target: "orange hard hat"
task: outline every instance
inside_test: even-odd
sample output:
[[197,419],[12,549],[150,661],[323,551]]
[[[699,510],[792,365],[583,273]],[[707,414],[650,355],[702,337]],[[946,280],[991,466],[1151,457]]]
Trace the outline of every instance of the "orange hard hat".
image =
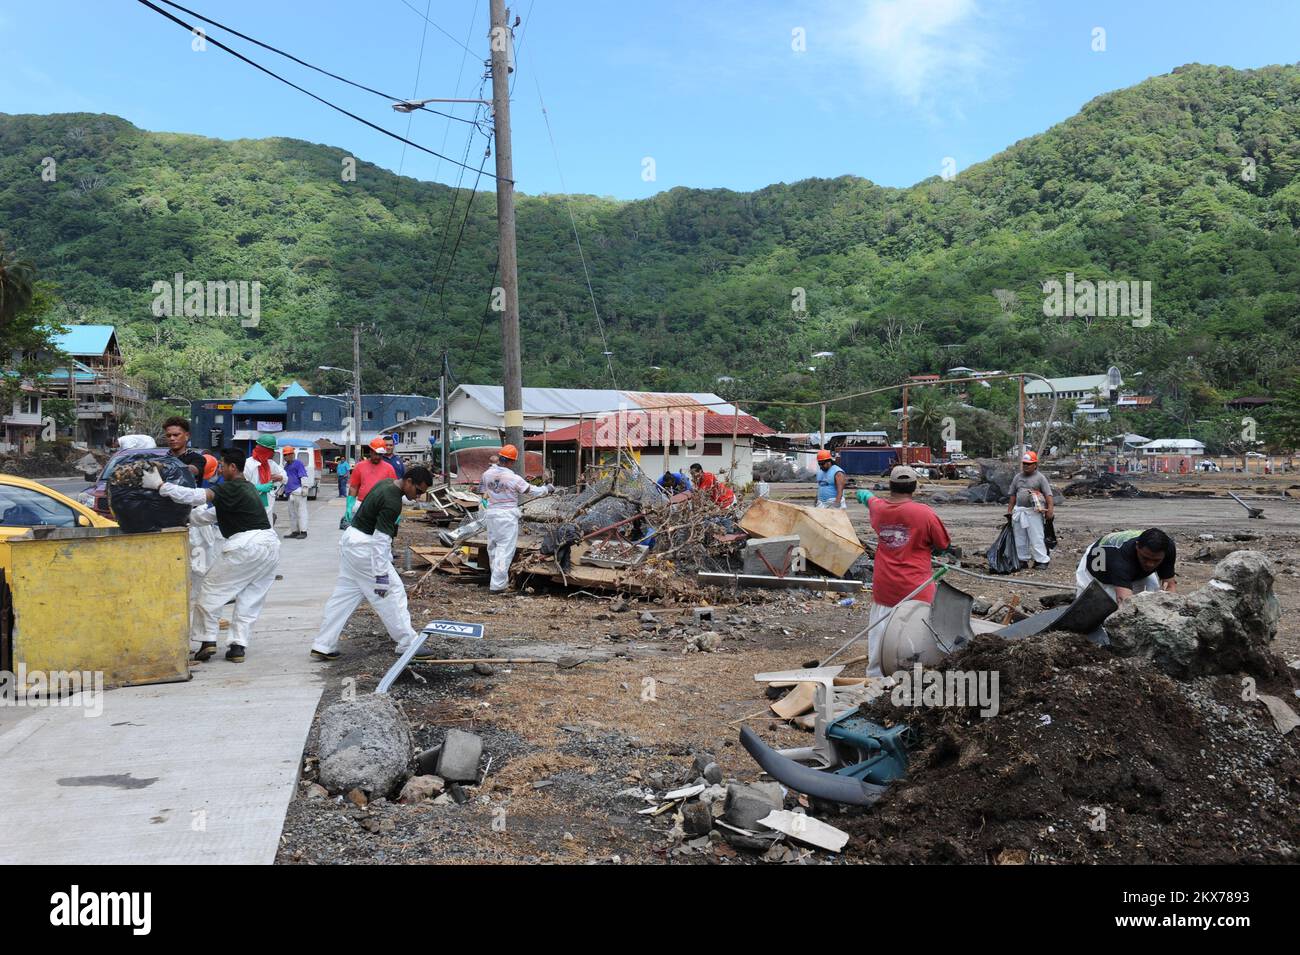
[[1026,451],[1021,458],[1022,463],[1038,463],[1038,456],[1036,452],[1032,451]]
[[284,455],[296,455],[296,449],[290,445],[286,445],[282,450]]
[[832,460],[832,453],[828,450],[818,450],[816,457],[817,462],[818,461]]
[[388,450],[384,438],[380,437],[375,437],[369,444],[370,449],[382,454],[387,454]]
[[208,454],[204,454],[205,464],[202,476],[204,480],[210,480],[217,472],[219,464],[218,459],[212,455]]
[[499,450],[498,455],[502,458],[512,461],[517,460],[518,454],[517,448],[514,445],[506,444]]

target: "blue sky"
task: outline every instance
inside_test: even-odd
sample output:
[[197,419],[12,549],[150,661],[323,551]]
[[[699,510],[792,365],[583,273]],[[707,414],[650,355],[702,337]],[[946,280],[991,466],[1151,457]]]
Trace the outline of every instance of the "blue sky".
[[[754,189],[776,182],[854,174],[888,186],[905,186],[941,172],[948,156],[959,170],[1070,116],[1091,98],[1192,61],[1244,68],[1300,61],[1300,2],[1257,2],[1234,6],[1200,0],[1078,3],[989,0],[850,0],[594,2],[590,0],[513,0],[522,23],[513,109],[516,180],[524,193],[572,191],[636,199],[676,186]],[[143,128],[227,138],[285,136],[338,146],[370,162],[420,178],[454,182],[457,169],[365,128],[212,47],[195,53],[190,35],[134,0],[0,0],[0,110],[12,113],[85,111],[118,114]],[[474,97],[486,52],[487,0],[188,0],[183,5],[342,75],[400,96]],[[376,99],[233,38],[230,45],[306,87],[395,132],[406,134],[408,118]],[[420,112],[410,119],[410,139],[460,159],[470,127]],[[538,100],[544,98],[559,154],[558,169]],[[1104,50],[1095,50],[1094,29],[1104,29]],[[481,138],[468,152],[473,162],[482,157]],[[644,178],[647,157],[654,160],[654,180]]]

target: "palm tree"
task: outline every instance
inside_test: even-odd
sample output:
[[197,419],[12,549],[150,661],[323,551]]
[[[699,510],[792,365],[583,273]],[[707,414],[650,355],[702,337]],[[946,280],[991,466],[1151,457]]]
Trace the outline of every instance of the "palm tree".
[[35,273],[34,265],[28,260],[18,258],[16,254],[5,248],[0,238],[0,322],[7,323],[21,311],[31,304],[34,292],[33,286]]
[[926,387],[919,390],[916,400],[909,405],[908,412],[909,431],[915,432],[912,437],[921,436],[928,446],[934,447],[935,437],[942,427],[945,418],[950,416],[952,409],[951,402],[947,400],[932,387]]

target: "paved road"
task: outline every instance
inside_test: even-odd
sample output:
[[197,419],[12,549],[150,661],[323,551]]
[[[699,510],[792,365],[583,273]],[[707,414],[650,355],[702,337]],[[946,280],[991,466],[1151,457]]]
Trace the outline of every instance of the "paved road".
[[76,498],[77,494],[91,486],[91,482],[79,477],[72,478],[49,478],[35,479],[41,484],[69,497]]
[[296,784],[302,751],[323,688],[322,671],[307,652],[336,575],[339,503],[330,498],[312,504],[310,536],[304,541],[282,541],[281,580],[274,583],[242,665],[228,664],[221,657],[194,667],[192,681],[107,691],[100,715],[91,717],[85,707],[0,707],[0,864],[268,864],[273,862],[286,810]]

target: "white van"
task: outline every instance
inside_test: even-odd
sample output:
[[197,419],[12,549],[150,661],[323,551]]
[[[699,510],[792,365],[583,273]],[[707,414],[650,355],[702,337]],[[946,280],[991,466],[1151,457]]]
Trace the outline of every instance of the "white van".
[[[316,500],[318,493],[320,476],[323,469],[320,449],[312,447],[301,447],[294,445],[295,457],[306,465],[307,477],[303,483],[307,490],[308,500]],[[282,468],[285,464],[284,447],[279,446],[276,450],[274,459]],[[279,498],[284,501],[285,497],[282,492]]]

